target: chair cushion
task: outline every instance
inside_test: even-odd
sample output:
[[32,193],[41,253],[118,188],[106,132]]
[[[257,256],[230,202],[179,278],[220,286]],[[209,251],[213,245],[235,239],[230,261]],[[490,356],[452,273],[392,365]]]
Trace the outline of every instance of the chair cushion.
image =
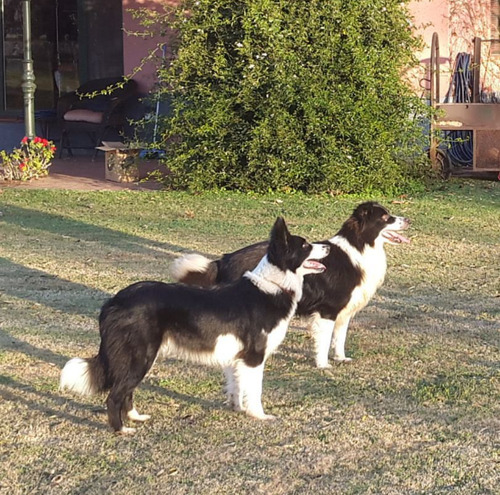
[[90,110],[84,109],[74,109],[69,111],[65,113],[63,117],[65,121],[76,121],[92,123],[98,124],[102,122],[103,112],[98,112]]

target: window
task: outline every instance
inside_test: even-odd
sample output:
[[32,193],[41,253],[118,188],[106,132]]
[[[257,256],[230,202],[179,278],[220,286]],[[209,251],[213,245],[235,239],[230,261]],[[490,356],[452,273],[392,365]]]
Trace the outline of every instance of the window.
[[[36,90],[35,103],[36,109],[50,109],[54,107],[60,90],[68,91],[78,87],[77,0],[38,0],[31,3],[31,44],[34,66]],[[19,114],[23,107],[23,94],[21,88],[23,77],[23,60],[24,56],[22,3],[18,0],[0,0],[0,112]]]

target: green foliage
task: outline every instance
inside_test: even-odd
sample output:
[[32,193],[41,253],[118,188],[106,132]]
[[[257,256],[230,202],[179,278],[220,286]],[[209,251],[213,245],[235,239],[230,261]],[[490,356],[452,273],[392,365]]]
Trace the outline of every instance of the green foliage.
[[220,188],[263,191],[270,190],[302,190],[310,192],[398,192],[422,172],[416,163],[423,160],[423,132],[418,118],[425,113],[425,105],[403,81],[404,73],[415,64],[414,53],[420,44],[413,32],[404,2],[390,0],[294,0],[187,0],[177,12],[175,26],[179,34],[179,45],[173,62],[158,71],[162,87],[160,94],[169,94],[173,113],[161,121],[163,145],[168,146],[167,165],[173,173],[169,178],[171,186],[196,190]]

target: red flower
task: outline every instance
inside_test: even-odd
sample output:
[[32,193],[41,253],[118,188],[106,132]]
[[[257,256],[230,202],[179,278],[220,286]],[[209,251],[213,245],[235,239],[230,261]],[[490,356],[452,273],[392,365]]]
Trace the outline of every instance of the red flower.
[[45,145],[45,147],[49,146],[49,141],[46,139],[42,139],[41,141],[44,147]]
[[22,144],[24,144],[28,143],[29,140],[27,136],[25,136],[21,141]]
[[19,168],[20,170],[24,170],[27,166],[27,162],[23,162],[19,164]]
[[51,146],[51,152],[53,152],[53,154],[56,150],[57,149],[56,146]]
[[42,139],[38,137],[35,137],[34,139],[34,143],[38,143],[42,142]]

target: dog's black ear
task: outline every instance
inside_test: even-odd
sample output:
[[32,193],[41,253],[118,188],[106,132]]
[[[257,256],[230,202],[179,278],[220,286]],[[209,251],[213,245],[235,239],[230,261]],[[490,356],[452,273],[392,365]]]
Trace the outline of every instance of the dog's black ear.
[[282,217],[278,217],[275,222],[271,231],[268,252],[269,261],[280,267],[283,262],[283,259],[288,250],[290,234],[286,225],[285,221]]
[[353,215],[361,221],[364,221],[373,211],[374,202],[365,202],[360,205],[356,208]]

